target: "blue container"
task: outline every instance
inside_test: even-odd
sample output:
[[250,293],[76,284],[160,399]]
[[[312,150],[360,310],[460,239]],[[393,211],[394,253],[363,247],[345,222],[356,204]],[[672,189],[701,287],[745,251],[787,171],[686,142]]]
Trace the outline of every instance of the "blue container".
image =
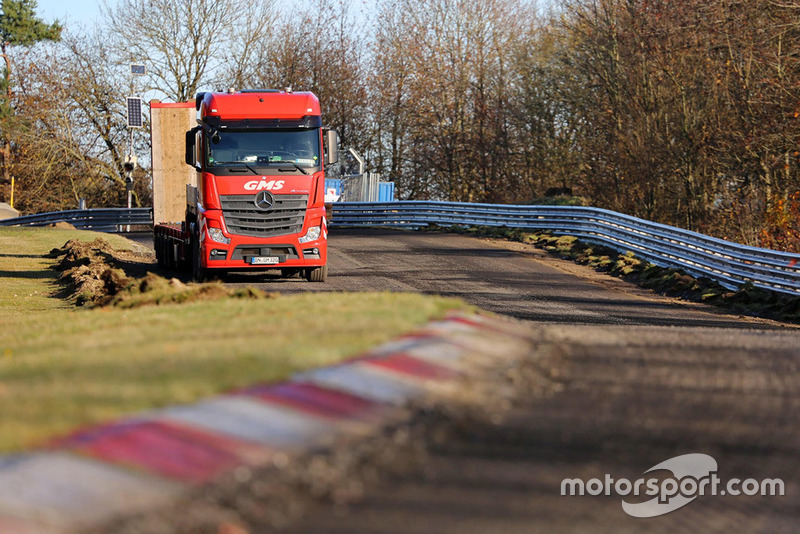
[[325,190],[327,195],[329,189],[334,189],[336,195],[341,195],[342,189],[342,180],[338,179],[326,178],[325,181]]
[[395,200],[394,196],[395,192],[395,186],[394,182],[382,182],[379,184],[378,201],[381,202],[391,202]]

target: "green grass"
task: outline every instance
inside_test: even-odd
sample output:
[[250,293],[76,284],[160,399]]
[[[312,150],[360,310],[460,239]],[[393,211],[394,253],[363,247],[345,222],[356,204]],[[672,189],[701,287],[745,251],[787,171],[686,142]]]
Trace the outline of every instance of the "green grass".
[[[38,445],[77,426],[107,421],[127,413],[196,400],[206,396],[249,385],[284,379],[294,372],[343,360],[452,310],[468,308],[459,300],[405,293],[305,294],[258,300],[228,299],[130,309],[110,308],[79,310],[52,296],[57,289],[54,271],[46,269],[54,261],[40,257],[71,238],[94,239],[95,234],[60,230],[0,229],[0,324],[0,451],[14,451]],[[125,247],[126,241],[116,237],[114,246]]]

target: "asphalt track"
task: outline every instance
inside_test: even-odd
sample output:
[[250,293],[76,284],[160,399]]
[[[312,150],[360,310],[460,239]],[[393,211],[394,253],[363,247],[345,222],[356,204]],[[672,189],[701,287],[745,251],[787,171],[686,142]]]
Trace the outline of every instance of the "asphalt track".
[[[523,395],[502,422],[458,424],[446,439],[428,447],[429,458],[420,468],[392,477],[368,492],[364,501],[345,510],[322,506],[286,531],[325,533],[415,533],[676,532],[796,532],[800,523],[800,435],[796,415],[800,410],[800,334],[796,329],[729,315],[708,307],[678,303],[525,246],[448,234],[381,231],[341,231],[331,235],[331,277],[324,290],[374,290],[417,291],[457,296],[482,308],[528,321],[541,335],[540,352],[530,357],[556,360],[545,373],[555,386],[549,395]],[[717,460],[720,478],[782,478],[786,485],[785,497],[705,496],[663,517],[635,519],[623,513],[620,496],[569,497],[559,494],[563,478],[603,479],[606,474],[636,480],[645,470],[676,455],[706,453]],[[272,290],[307,290],[311,284],[296,280],[268,282],[261,287]]]
[[[367,490],[364,501],[343,509],[321,504],[283,532],[333,534],[358,533],[403,534],[441,533],[478,534],[687,532],[768,533],[797,532],[800,521],[800,436],[796,417],[800,404],[798,336],[793,332],[707,328],[546,326],[537,331],[542,344],[530,360],[542,361],[541,369],[554,386],[546,393],[524,393],[511,411],[498,421],[452,418],[445,437],[426,444],[427,456],[420,466],[386,476],[381,484]],[[716,459],[720,480],[781,478],[785,484],[785,496],[701,496],[682,508],[662,516],[635,519],[623,512],[621,495],[561,496],[563,479],[604,480],[651,478],[644,471],[675,456],[694,453],[706,454]],[[624,497],[630,503],[644,502],[651,497]]]
[[323,284],[313,284],[299,278],[280,279],[276,276],[230,273],[225,280],[232,285],[255,285],[265,290],[291,293],[305,291],[408,291],[458,297],[485,310],[536,323],[566,324],[701,326],[738,328],[771,327],[765,322],[745,321],[710,307],[693,305],[658,296],[629,284],[568,261],[557,259],[535,247],[498,240],[482,239],[443,233],[378,230],[335,229],[331,232],[329,244],[329,280]]
[[[456,296],[484,309],[526,321],[539,345],[530,358],[550,387],[520,394],[506,416],[492,421],[451,421],[443,438],[426,443],[427,457],[421,465],[397,470],[366,489],[363,501],[343,508],[320,502],[307,511],[302,520],[279,531],[303,533],[413,533],[682,532],[797,532],[800,524],[800,381],[800,331],[794,327],[732,315],[710,307],[676,302],[523,245],[446,234],[390,231],[334,230],[330,242],[330,278],[326,284],[242,274],[229,275],[229,284],[255,284],[269,291],[411,291]],[[564,478],[638,478],[651,467],[678,455],[704,453],[716,459],[721,480],[781,478],[785,485],[785,496],[704,496],[667,515],[640,520],[623,513],[620,495],[570,497],[559,494]],[[253,532],[268,531],[259,525],[249,525]]]

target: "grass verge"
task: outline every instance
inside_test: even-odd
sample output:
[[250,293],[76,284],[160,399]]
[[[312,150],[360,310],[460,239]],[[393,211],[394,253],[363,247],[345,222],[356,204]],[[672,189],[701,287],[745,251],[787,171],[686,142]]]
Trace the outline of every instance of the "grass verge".
[[[337,362],[410,330],[453,309],[469,309],[459,300],[403,293],[305,294],[267,298],[222,298],[130,308],[111,306],[82,309],[54,296],[59,290],[56,271],[49,268],[55,260],[43,256],[69,239],[92,241],[98,235],[87,232],[50,229],[0,229],[0,321],[4,325],[0,333],[0,453],[39,445],[78,426],[107,421],[127,413],[187,402],[248,385],[279,380],[299,371]],[[117,236],[105,236],[119,249],[136,245]]]
[[750,283],[745,283],[738,289],[733,291],[708,278],[696,278],[679,269],[659,267],[635,256],[632,252],[622,253],[607,246],[585,243],[573,236],[554,236],[548,233],[533,233],[522,230],[502,227],[447,227],[440,230],[484,237],[496,237],[531,244],[562,258],[571,260],[644,287],[664,295],[719,306],[741,314],[795,323],[800,323],[800,298],[755,287]]
[[90,241],[102,237],[113,247],[119,250],[143,251],[145,248],[120,236],[83,231],[54,228],[12,228],[0,227],[0,318],[0,324],[7,324],[7,321],[17,316],[60,309],[69,309],[73,307],[71,303],[57,297],[62,289],[58,282],[59,274],[50,268],[55,261],[46,255],[51,249],[62,246],[66,242],[73,239]]

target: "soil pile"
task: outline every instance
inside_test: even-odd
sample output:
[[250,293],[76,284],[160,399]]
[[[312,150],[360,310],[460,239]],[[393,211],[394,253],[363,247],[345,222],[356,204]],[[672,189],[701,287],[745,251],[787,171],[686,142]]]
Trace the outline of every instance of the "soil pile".
[[70,240],[62,247],[51,250],[49,257],[60,259],[54,268],[60,272],[59,281],[64,287],[66,297],[79,306],[94,307],[112,306],[126,308],[173,303],[195,302],[201,300],[215,300],[225,298],[248,298],[253,299],[272,298],[276,296],[253,288],[231,289],[218,282],[198,284],[183,282],[175,278],[167,279],[148,271],[143,277],[129,276],[121,266],[130,262],[130,252],[116,251],[104,240],[99,238],[91,242]]

